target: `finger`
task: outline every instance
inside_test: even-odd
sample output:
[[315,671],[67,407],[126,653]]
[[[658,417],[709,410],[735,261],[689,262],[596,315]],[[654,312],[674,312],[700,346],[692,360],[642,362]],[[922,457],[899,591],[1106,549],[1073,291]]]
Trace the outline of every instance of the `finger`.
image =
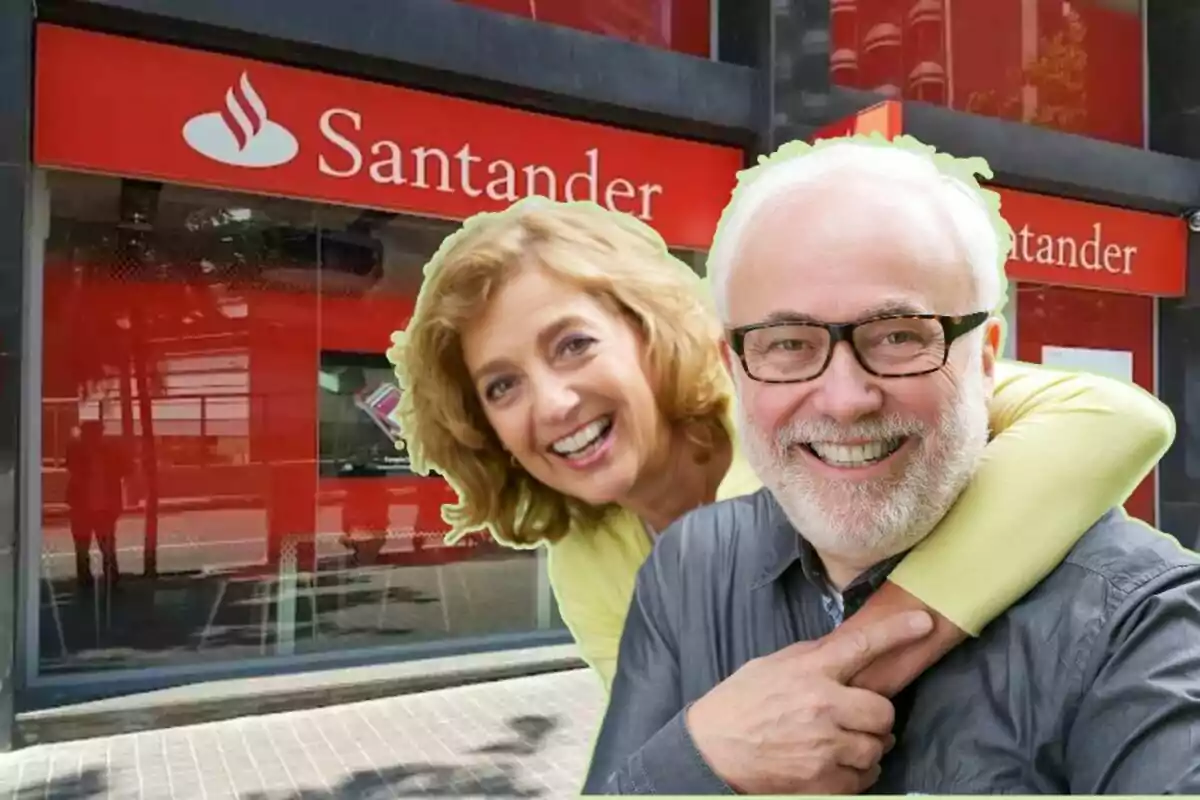
[[867,770],[858,772],[857,774],[858,784],[854,792],[856,794],[862,794],[872,787],[878,780],[881,774],[881,766],[877,764]]
[[854,629],[839,629],[823,641],[814,655],[821,665],[823,673],[841,683],[846,683],[856,674],[877,659],[893,650],[927,636],[933,628],[933,621],[928,613],[919,611],[898,615]]
[[895,720],[895,710],[893,704],[888,699],[867,690],[850,687],[838,687],[829,696],[833,722],[844,730],[882,736],[891,733]]
[[947,619],[936,613],[933,616],[935,625],[932,633],[913,644],[891,651],[886,658],[874,661],[850,680],[848,684],[870,690],[887,697],[893,697],[966,638],[966,634]]
[[836,762],[842,766],[862,771],[868,770],[879,763],[885,753],[886,745],[883,737],[859,733],[847,732],[840,736],[836,749]]
[[767,659],[789,659],[806,653],[810,653],[818,649],[822,645],[822,640],[806,640],[796,642],[781,649],[773,654],[763,657]]

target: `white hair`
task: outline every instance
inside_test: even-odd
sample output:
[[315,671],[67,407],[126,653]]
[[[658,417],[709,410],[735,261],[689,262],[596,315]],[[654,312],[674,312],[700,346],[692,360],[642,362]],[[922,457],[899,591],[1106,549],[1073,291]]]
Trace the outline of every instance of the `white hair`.
[[757,166],[739,175],[739,185],[719,222],[707,263],[708,278],[716,307],[723,321],[728,322],[728,287],[746,228],[768,201],[803,188],[832,173],[848,169],[880,178],[923,179],[931,183],[930,197],[941,203],[968,255],[973,272],[979,310],[997,311],[1001,306],[1005,289],[1004,267],[1011,247],[1012,231],[999,213],[998,197],[980,188],[974,177],[977,172],[991,178],[991,173],[983,159],[958,159],[936,151],[907,136],[889,142],[880,138],[855,137],[847,139],[823,140],[812,146],[799,142],[788,143]]

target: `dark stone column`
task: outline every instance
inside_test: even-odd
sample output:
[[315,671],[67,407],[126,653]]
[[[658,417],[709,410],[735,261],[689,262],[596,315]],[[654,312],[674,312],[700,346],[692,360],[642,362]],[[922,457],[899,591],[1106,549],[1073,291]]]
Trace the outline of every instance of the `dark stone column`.
[[[1189,547],[1200,548],[1200,234],[1189,235],[1187,296],[1179,300],[1165,300],[1160,303],[1158,380],[1160,398],[1172,408],[1177,422],[1176,442],[1160,464],[1160,527]],[[1170,0],[1148,0],[1147,17],[1149,141],[1151,149],[1195,159],[1200,158],[1200,4],[1174,2]]]
[[[806,138],[823,126],[851,115],[883,99],[883,95],[834,84],[832,48],[834,24],[854,25],[858,8],[857,0],[756,0],[740,5],[732,3],[723,4],[719,21],[719,56],[723,60],[757,68],[759,75],[755,114],[759,152],[769,152],[788,141]],[[839,61],[839,68],[853,67]]]
[[11,750],[14,740],[13,729],[17,622],[19,615],[19,564],[18,479],[23,356],[24,350],[22,306],[24,288],[26,207],[30,177],[30,122],[32,75],[32,13],[30,0],[0,0],[0,751]]
[[804,137],[839,113],[831,108],[830,44],[831,0],[775,0],[760,4],[769,9],[763,32],[763,79],[766,85],[760,116],[763,131],[761,146],[764,151],[770,151],[787,141]]
[[1147,0],[1148,112],[1150,120],[1150,146],[1153,150],[1200,159],[1200,42],[1200,4],[1175,2],[1171,0]]
[[1159,321],[1158,396],[1175,414],[1177,432],[1174,444],[1160,463],[1159,472],[1160,516],[1159,527],[1179,539],[1185,546],[1200,550],[1200,234],[1189,233],[1187,295],[1183,298],[1160,301]]
[[[1200,305],[1193,299],[1173,300],[1160,302],[1159,338],[1159,397],[1173,410],[1177,425],[1176,441],[1159,465],[1160,518],[1158,527],[1179,539],[1185,546],[1200,550],[1200,420],[1196,417],[1200,408]],[[1188,248],[1194,253],[1200,250],[1193,241]]]
[[748,0],[744,2],[721,2],[718,7],[718,57],[721,61],[755,68],[758,74],[753,102],[758,153],[770,152],[784,142],[803,137],[843,113],[853,113],[857,108],[847,108],[844,98],[838,98],[837,109],[831,103],[830,47],[831,0]]

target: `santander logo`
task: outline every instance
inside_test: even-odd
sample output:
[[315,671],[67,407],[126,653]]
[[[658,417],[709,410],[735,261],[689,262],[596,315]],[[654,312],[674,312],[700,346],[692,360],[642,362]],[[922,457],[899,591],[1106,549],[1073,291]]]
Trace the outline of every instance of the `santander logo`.
[[210,159],[227,165],[254,168],[267,168],[283,165],[294,159],[299,151],[298,140],[289,130],[269,118],[265,103],[254,88],[247,73],[243,71],[236,85],[226,91],[224,108],[192,117],[183,127],[182,134],[185,141],[193,150]]
[[[325,108],[314,121],[315,132],[300,131],[321,181],[369,181],[378,187],[390,189],[398,187],[510,204],[521,197],[540,196],[570,201],[587,200],[650,222],[654,217],[654,205],[665,190],[660,183],[633,180],[613,173],[599,146],[588,147],[577,154],[574,165],[560,156],[557,164],[483,156],[471,141],[455,141],[451,147],[391,138],[371,124],[362,111],[337,106]],[[214,161],[233,166],[258,169],[277,167],[294,161],[301,149],[296,134],[269,118],[267,107],[251,82],[246,71],[226,92],[224,108],[194,116],[182,128],[183,139],[192,150]],[[363,189],[339,195],[362,203]]]

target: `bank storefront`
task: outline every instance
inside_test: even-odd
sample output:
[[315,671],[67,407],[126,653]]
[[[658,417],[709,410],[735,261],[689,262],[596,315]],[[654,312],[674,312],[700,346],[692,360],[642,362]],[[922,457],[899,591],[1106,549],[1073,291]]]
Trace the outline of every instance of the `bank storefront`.
[[45,24],[37,28],[33,196],[28,274],[41,316],[28,395],[30,438],[22,574],[22,647],[25,707],[203,678],[565,641],[539,552],[503,550],[481,535],[447,546],[439,507],[453,496],[442,479],[411,474],[388,415],[398,399],[383,351],[410,314],[425,263],[459,219],[531,195],[590,200],[648,221],[689,262],[698,265],[745,155],[742,151],[224,55]]

